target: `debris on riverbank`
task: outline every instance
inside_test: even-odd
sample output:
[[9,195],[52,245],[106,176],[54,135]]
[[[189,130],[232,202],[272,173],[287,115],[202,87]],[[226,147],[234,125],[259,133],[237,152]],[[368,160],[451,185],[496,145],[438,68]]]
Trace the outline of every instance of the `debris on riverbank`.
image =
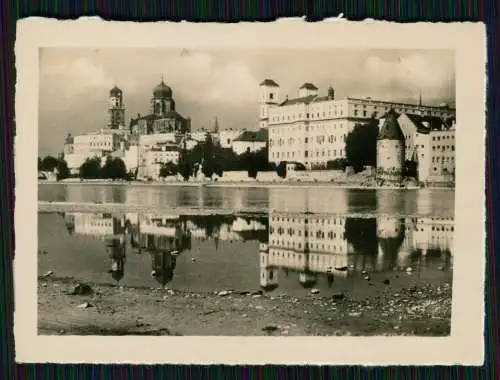
[[162,289],[118,286],[95,284],[79,284],[92,292],[76,293],[74,279],[52,277],[39,277],[38,296],[38,325],[40,334],[76,335],[274,335],[298,336],[303,335],[358,336],[388,335],[449,336],[451,321],[451,284],[412,284],[404,288],[391,288],[381,283],[378,292],[365,298],[354,298],[348,293],[327,294],[312,292],[302,298],[250,290],[246,291],[224,290],[209,293],[187,292],[176,289]]

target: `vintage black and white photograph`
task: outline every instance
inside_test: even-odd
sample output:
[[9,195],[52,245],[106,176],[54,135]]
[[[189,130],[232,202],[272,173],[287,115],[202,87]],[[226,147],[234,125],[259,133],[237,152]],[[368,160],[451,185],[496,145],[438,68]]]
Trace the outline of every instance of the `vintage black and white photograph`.
[[[348,46],[298,48],[245,46],[104,46],[96,45],[38,47],[38,100],[35,126],[37,170],[36,252],[37,336],[117,336],[350,337],[449,337],[452,332],[452,307],[455,297],[457,242],[456,210],[468,202],[457,204],[456,191],[459,181],[467,185],[457,164],[468,156],[456,139],[463,129],[482,131],[481,119],[475,126],[463,122],[457,100],[457,52],[452,48]],[[469,256],[482,260],[481,246]]]

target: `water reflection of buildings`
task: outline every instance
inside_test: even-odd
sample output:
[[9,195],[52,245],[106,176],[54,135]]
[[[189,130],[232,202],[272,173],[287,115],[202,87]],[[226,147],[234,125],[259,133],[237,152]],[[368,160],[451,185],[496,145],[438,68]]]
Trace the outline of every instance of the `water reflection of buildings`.
[[218,248],[218,241],[243,241],[254,240],[267,241],[267,220],[263,217],[247,218],[221,215],[199,216],[187,216],[128,213],[122,216],[107,214],[79,213],[64,213],[66,228],[70,234],[88,235],[105,240],[107,252],[111,260],[111,268],[109,272],[115,280],[119,281],[124,275],[126,244],[129,240],[132,251],[137,254],[150,253],[152,266],[151,274],[163,287],[173,279],[176,264],[176,257],[184,251],[191,250],[192,239],[213,240]]
[[403,268],[418,262],[423,263],[438,260],[445,266],[452,261],[454,227],[452,218],[404,218],[383,216],[367,218],[312,214],[272,213],[268,215],[234,216],[228,215],[187,216],[183,215],[129,214],[115,216],[108,214],[89,214],[73,213],[64,215],[68,233],[91,235],[105,240],[107,252],[111,260],[110,274],[118,282],[124,275],[127,242],[130,242],[132,252],[137,254],[148,253],[151,259],[151,275],[163,286],[172,281],[176,267],[176,257],[191,248],[193,241],[213,241],[217,250],[223,242],[222,251],[234,250],[231,242],[259,241],[260,286],[268,292],[278,287],[280,277],[294,272],[298,282],[307,289],[323,282],[331,286],[335,277],[345,277],[356,271],[383,271],[392,270],[396,267]]
[[114,280],[118,282],[122,279],[124,275],[126,256],[126,245],[125,238],[126,220],[124,217],[120,218],[115,217],[111,214],[105,213],[98,214],[88,213],[66,213],[64,216],[67,229],[70,234],[90,235],[96,237],[105,241],[106,251],[110,260],[110,268],[108,271]]
[[353,218],[342,216],[328,216],[276,213],[269,216],[269,235],[268,244],[260,244],[260,279],[261,287],[270,291],[278,286],[280,268],[288,276],[289,270],[298,273],[298,279],[303,287],[309,288],[315,285],[320,277],[325,277],[330,287],[334,276],[346,276],[352,272],[345,269],[349,266],[355,270],[385,271],[394,267],[404,267],[420,257],[438,256],[444,261],[451,259],[453,248],[453,218],[398,218],[390,217],[368,218]]

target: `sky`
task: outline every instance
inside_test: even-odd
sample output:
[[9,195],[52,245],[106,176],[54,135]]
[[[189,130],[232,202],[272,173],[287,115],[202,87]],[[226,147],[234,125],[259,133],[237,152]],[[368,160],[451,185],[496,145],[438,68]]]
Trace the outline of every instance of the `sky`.
[[149,114],[149,102],[154,87],[163,79],[172,89],[177,111],[185,117],[191,117],[193,130],[209,127],[217,115],[220,128],[253,129],[258,128],[259,104],[259,82],[269,77],[280,84],[280,99],[298,97],[298,88],[305,82],[311,82],[319,88],[320,95],[325,95],[330,84],[335,90],[335,98],[356,97],[371,97],[375,99],[411,102],[417,102],[421,90],[423,104],[455,103],[455,68],[453,51],[433,50],[378,50],[374,49],[290,50],[224,50],[210,51],[177,49],[113,48],[103,49],[42,48],[39,54],[39,155],[56,154],[62,151],[64,139],[68,133],[79,134],[105,127],[107,123],[107,102],[109,91],[115,84],[123,90],[127,124],[132,116]]

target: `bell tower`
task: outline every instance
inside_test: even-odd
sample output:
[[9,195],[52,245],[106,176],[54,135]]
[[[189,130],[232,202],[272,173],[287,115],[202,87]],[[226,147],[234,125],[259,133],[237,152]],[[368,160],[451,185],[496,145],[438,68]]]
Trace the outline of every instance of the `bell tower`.
[[111,129],[116,129],[124,127],[125,123],[125,107],[123,101],[123,94],[122,90],[115,86],[110,90],[109,97],[108,112],[109,116],[108,127]]
[[279,85],[274,81],[270,79],[265,79],[260,85],[260,107],[259,124],[259,128],[264,129],[268,129],[269,117],[269,112],[270,108],[277,106],[279,102]]

